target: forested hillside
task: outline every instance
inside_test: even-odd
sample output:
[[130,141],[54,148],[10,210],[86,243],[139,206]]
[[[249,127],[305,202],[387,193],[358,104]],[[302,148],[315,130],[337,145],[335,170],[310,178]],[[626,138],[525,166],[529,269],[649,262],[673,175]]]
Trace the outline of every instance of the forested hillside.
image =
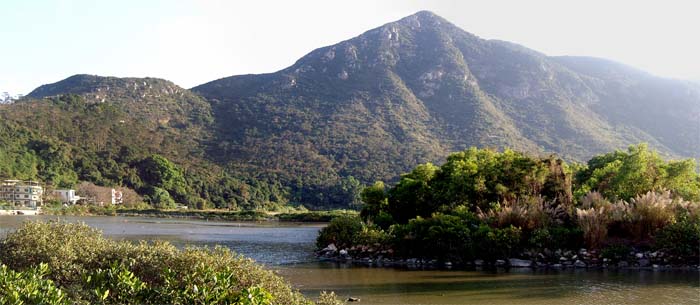
[[233,177],[225,169],[206,158],[208,144],[211,139],[210,125],[212,120],[209,104],[199,97],[167,81],[156,79],[124,79],[77,75],[58,83],[38,88],[26,98],[13,104],[0,106],[0,174],[7,178],[38,179],[47,183],[51,187],[72,187],[79,181],[87,181],[106,186],[126,186],[136,190],[155,206],[172,207],[176,202],[196,207],[245,208],[272,208],[286,203],[286,193],[280,184],[271,184],[240,176]]

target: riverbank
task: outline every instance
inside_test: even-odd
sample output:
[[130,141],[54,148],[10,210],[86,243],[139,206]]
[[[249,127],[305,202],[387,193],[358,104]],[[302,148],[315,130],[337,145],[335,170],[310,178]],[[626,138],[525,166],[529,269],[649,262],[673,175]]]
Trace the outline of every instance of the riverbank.
[[47,208],[42,212],[47,215],[72,216],[113,216],[138,217],[174,218],[204,220],[221,221],[271,221],[294,222],[329,222],[335,218],[345,216],[353,216],[358,215],[358,212],[350,210],[306,211],[282,212],[260,211],[239,211],[217,210],[198,210],[180,209],[174,210],[152,209],[131,209],[95,206],[71,206],[71,207]]
[[318,259],[322,261],[329,261],[354,265],[376,267],[403,267],[411,269],[474,269],[513,268],[554,269],[629,270],[700,270],[700,262],[679,262],[682,258],[660,251],[638,251],[634,249],[622,249],[622,253],[610,253],[610,251],[602,251],[582,249],[578,251],[562,250],[524,253],[518,258],[491,260],[478,259],[462,262],[454,262],[442,260],[421,258],[399,258],[393,257],[393,250],[378,250],[371,247],[353,247],[349,249],[339,249],[331,244],[316,253]]
[[41,210],[30,210],[10,209],[0,209],[0,216],[15,215],[37,215],[41,214]]

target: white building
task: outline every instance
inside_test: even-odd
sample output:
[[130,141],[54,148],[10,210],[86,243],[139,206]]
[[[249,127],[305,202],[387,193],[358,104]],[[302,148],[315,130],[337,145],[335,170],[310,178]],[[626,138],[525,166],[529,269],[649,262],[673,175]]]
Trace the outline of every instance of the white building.
[[123,193],[120,191],[113,189],[111,191],[111,204],[113,205],[118,204],[122,204],[123,202]]
[[76,195],[75,190],[69,189],[58,189],[60,190],[55,190],[53,191],[53,195],[57,197],[61,202],[65,204],[69,204],[73,205],[74,204],[81,199],[81,197]]
[[31,181],[9,180],[4,180],[0,186],[0,201],[4,201],[19,206],[35,208],[42,205],[43,188],[41,186],[38,182]]

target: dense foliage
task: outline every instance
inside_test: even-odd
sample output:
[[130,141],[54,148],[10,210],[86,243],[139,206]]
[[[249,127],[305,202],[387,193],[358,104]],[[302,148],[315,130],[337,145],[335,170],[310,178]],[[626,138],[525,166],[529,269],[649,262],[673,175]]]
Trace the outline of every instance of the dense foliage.
[[0,304],[5,305],[34,304],[57,305],[66,305],[70,304],[64,292],[56,286],[52,280],[45,278],[49,271],[48,265],[43,263],[35,267],[30,268],[22,272],[18,272],[10,269],[5,265],[0,265]]
[[[251,261],[222,248],[210,249],[191,248],[179,250],[169,243],[163,242],[133,244],[104,239],[99,231],[82,224],[28,222],[7,236],[0,244],[0,258],[5,265],[0,265],[0,304],[184,304],[228,304],[253,305],[276,304],[313,304],[292,288],[282,279]],[[337,304],[334,299],[326,295],[319,304]]]
[[696,195],[700,188],[700,177],[692,160],[665,161],[643,143],[621,151],[595,157],[585,165],[569,165],[556,157],[536,158],[509,150],[498,152],[487,149],[470,149],[450,155],[442,166],[423,164],[403,176],[397,184],[389,188],[379,182],[365,188],[361,194],[364,205],[359,218],[336,219],[318,235],[317,246],[322,248],[331,243],[342,248],[354,248],[374,245],[402,257],[420,257],[462,262],[477,259],[493,260],[521,256],[525,251],[596,249],[624,246],[660,249],[673,255],[680,261],[697,261],[700,247],[700,204]]

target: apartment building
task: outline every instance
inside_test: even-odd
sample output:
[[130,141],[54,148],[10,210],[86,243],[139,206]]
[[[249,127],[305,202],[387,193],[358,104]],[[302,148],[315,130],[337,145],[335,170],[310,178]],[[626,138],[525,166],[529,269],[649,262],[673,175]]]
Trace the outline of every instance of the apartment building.
[[9,180],[4,180],[0,186],[0,201],[11,203],[17,206],[21,206],[35,208],[42,205],[43,189],[39,182],[31,181]]

